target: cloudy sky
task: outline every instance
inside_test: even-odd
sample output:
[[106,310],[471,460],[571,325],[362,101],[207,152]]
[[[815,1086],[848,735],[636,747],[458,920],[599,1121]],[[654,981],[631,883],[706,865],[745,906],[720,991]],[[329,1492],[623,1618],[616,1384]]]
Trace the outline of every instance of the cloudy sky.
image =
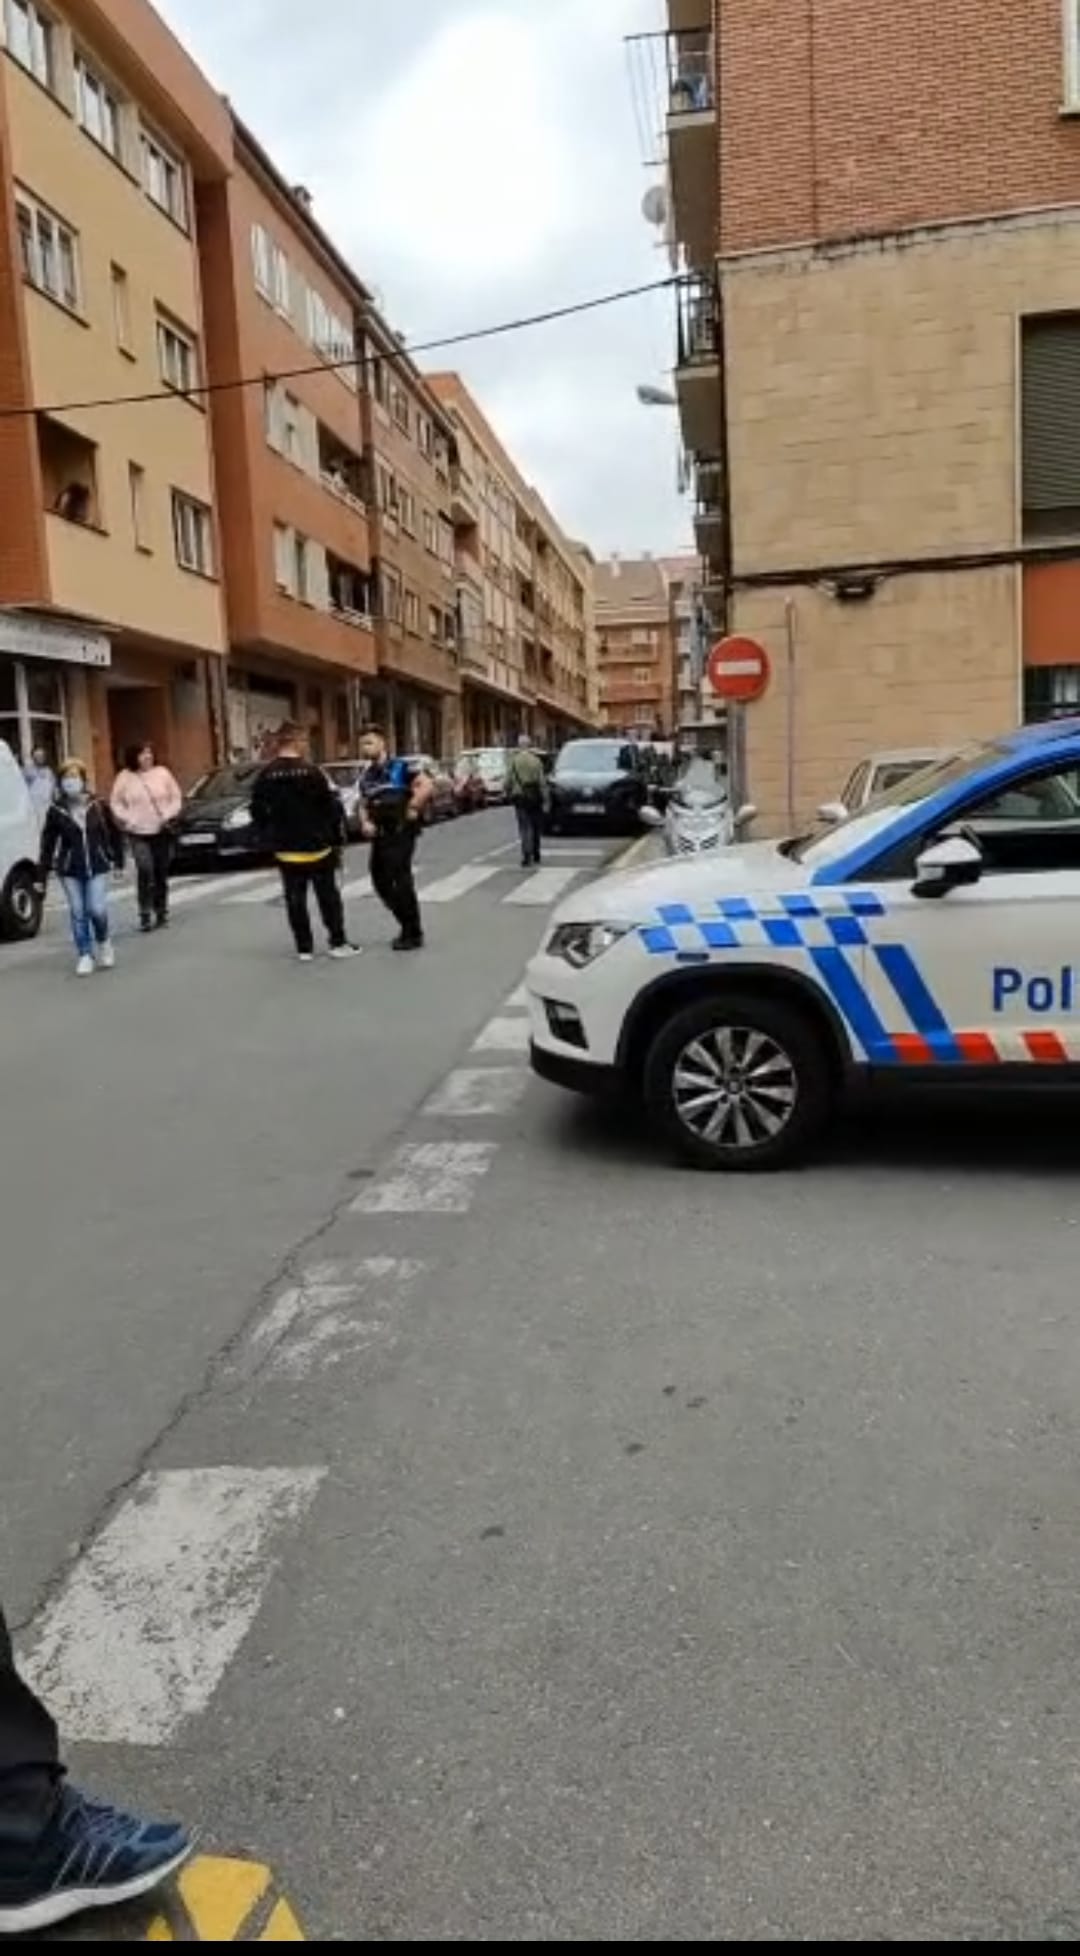
[[[168,21],[291,179],[311,188],[320,220],[382,299],[393,325],[417,342],[663,277],[667,266],[639,212],[647,176],[623,37],[662,25],[663,0],[301,0],[156,0]],[[585,537],[598,552],[671,551],[689,543],[688,508],[676,497],[676,418],[670,410],[640,408],[634,396],[638,381],[664,382],[671,362],[671,295],[663,293],[461,351],[453,357],[522,467],[569,531]]]

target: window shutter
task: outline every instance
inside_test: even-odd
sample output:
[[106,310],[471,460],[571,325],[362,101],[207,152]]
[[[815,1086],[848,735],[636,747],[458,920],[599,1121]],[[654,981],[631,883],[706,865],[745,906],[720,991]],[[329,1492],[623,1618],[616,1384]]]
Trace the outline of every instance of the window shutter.
[[305,471],[314,477],[318,477],[320,472],[318,425],[316,418],[310,410],[301,406],[298,415],[298,424],[300,455],[301,463]]
[[327,562],[325,548],[313,541],[308,542],[308,577],[310,602],[320,611],[328,611],[330,607],[329,583]]
[[[1067,512],[1080,513],[1080,315],[1061,315],[1025,320],[1022,334],[1023,508],[1044,534],[1055,525],[1049,521],[1057,512],[1064,521]],[[1075,521],[1063,527],[1075,528]]]

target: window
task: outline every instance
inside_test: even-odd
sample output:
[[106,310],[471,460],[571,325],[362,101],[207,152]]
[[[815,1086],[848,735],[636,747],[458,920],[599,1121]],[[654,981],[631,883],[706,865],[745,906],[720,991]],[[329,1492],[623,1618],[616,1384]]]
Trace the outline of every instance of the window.
[[1064,101],[1067,108],[1080,108],[1080,0],[1064,0]]
[[55,93],[55,28],[53,20],[34,0],[5,0],[6,39],[8,50],[19,64],[46,88]]
[[351,323],[333,312],[318,292],[308,289],[308,335],[310,343],[325,359],[339,367],[345,379],[355,388],[357,382],[355,366],[355,341]]
[[291,593],[293,586],[294,565],[292,551],[292,532],[285,526],[275,522],[273,529],[274,550],[275,582],[281,591]]
[[399,512],[402,529],[412,537],[416,537],[416,508],[415,499],[411,491],[402,486],[398,492]]
[[386,361],[382,355],[375,353],[371,359],[371,390],[376,401],[384,409],[388,407],[389,399],[389,390]]
[[420,602],[417,592],[407,589],[404,594],[403,617],[406,630],[411,633],[419,635],[420,631]]
[[432,459],[434,451],[434,432],[432,424],[427,416],[418,411],[416,430],[417,441],[421,451],[427,459]]
[[291,287],[289,262],[284,251],[275,244],[272,249],[273,271],[273,300],[276,310],[287,318],[291,317]]
[[117,344],[124,353],[132,353],[130,306],[130,288],[127,272],[115,263],[111,267],[111,288],[114,330]]
[[207,576],[213,576],[213,538],[211,512],[205,505],[174,489],[172,496],[172,506],[174,541],[177,562],[185,569]]
[[398,427],[407,435],[410,433],[411,423],[410,405],[408,397],[404,391],[395,384],[391,390],[391,410],[393,418]]
[[440,516],[438,520],[438,534],[437,541],[439,558],[444,565],[451,566],[453,562],[454,544],[454,537],[453,526],[444,518]]
[[1027,666],[1024,670],[1024,718],[1027,723],[1061,716],[1080,714],[1080,665],[1054,665],[1050,666]]
[[378,463],[378,482],[380,507],[384,513],[396,519],[399,513],[399,500],[397,484],[392,472],[384,464]]
[[273,299],[274,290],[273,247],[269,234],[260,224],[254,224],[252,228],[252,255],[255,283],[258,291],[268,299]]
[[150,199],[178,225],[186,231],[188,222],[188,205],[186,167],[176,155],[157,137],[144,128],[141,132],[141,161],[143,186]]
[[428,605],[428,634],[433,641],[441,643],[443,634],[443,614],[440,608]]
[[402,616],[402,589],[400,576],[394,571],[384,566],[380,569],[379,580],[383,616],[392,623],[400,624]]
[[79,122],[86,133],[115,159],[120,158],[120,105],[116,94],[79,54],[75,60],[75,80],[76,106]]
[[308,539],[301,533],[294,531],[292,535],[292,581],[290,587],[294,595],[303,602],[311,602],[310,556]]
[[137,549],[143,552],[149,552],[146,506],[146,480],[145,469],[132,461],[129,465],[129,489],[133,537]]
[[19,188],[16,192],[16,203],[22,271],[28,282],[70,310],[78,311],[80,302],[80,288],[77,234],[59,218]]
[[196,343],[185,331],[159,314],[157,324],[159,363],[162,378],[166,385],[181,393],[189,393],[199,385],[199,369]]
[[424,508],[423,515],[423,539],[426,549],[433,555],[438,555],[438,536],[436,523],[433,513]]
[[1022,510],[1025,541],[1080,535],[1080,314],[1062,313],[1024,319],[1021,324]]

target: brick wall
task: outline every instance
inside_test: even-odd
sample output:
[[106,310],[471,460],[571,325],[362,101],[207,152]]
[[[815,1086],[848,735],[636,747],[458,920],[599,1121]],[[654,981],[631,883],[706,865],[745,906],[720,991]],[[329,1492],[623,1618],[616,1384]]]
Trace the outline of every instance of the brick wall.
[[1067,204],[1080,193],[1080,123],[1064,118],[1063,0],[906,0],[903,5],[867,4],[867,0],[717,0],[720,122],[721,251],[734,252],[768,244],[840,237],[964,217]]
[[[35,426],[32,416],[8,416],[0,419],[0,604],[47,602],[50,594],[45,548],[42,487]],[[23,306],[5,92],[0,77],[0,405],[24,409],[33,403]]]

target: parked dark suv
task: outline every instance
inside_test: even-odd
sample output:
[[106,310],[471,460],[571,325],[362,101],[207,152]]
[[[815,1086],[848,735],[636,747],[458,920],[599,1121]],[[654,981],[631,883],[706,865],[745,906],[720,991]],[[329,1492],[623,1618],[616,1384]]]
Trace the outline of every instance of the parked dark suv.
[[552,833],[596,828],[631,834],[640,826],[640,811],[648,796],[648,784],[640,749],[621,739],[592,738],[569,741],[559,752],[549,781],[550,797],[549,827]]

